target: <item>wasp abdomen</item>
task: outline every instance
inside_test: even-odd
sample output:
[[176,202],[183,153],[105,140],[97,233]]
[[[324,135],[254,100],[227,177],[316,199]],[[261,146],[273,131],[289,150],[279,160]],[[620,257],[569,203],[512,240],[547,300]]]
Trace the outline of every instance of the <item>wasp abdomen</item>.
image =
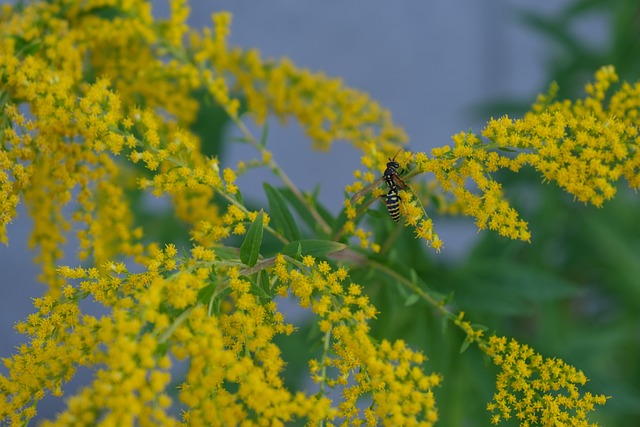
[[389,190],[386,196],[386,205],[389,213],[392,218],[395,222],[399,222],[400,216],[400,198],[398,194],[397,189],[394,187]]

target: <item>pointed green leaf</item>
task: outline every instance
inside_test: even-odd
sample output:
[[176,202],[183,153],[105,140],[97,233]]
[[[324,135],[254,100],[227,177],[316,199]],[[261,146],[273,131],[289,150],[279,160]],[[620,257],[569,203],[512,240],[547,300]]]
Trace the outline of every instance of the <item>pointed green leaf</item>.
[[621,295],[626,303],[637,308],[640,307],[640,284],[638,280],[640,273],[640,265],[638,258],[637,245],[632,244],[633,240],[629,239],[623,230],[615,227],[610,221],[601,219],[597,217],[588,217],[587,222],[589,227],[588,240],[610,278],[607,282],[609,286]]
[[419,283],[420,281],[419,277],[415,269],[413,268],[411,268],[409,272],[410,276],[410,279],[412,283]]
[[448,294],[445,295],[442,300],[442,304],[445,305],[449,304],[453,299],[454,297],[454,293],[453,291]]
[[235,194],[234,196],[237,201],[242,205],[244,205],[243,197],[239,189],[238,189]]
[[[336,235],[344,226],[346,223],[348,219],[346,213],[346,209],[344,208],[343,207],[333,223],[332,228],[332,235]],[[362,217],[359,217],[358,220],[362,219]]]
[[251,225],[240,248],[240,258],[243,263],[251,267],[257,263],[263,236],[263,218],[264,214],[262,209]]
[[218,285],[217,275],[214,269],[209,273],[208,284],[199,290],[197,298],[200,303],[207,305],[212,297]]
[[[316,231],[321,236],[325,235],[325,234],[319,225],[317,219],[310,213],[307,205],[303,203],[288,189],[281,189],[280,193],[288,202],[293,209],[297,212],[304,224],[305,224],[312,230]],[[329,211],[320,204],[317,200],[312,198],[309,202],[311,202],[321,216],[330,226],[334,221]]]
[[222,303],[227,297],[231,292],[231,288],[227,287],[227,288],[221,291],[214,299],[209,301],[210,307],[210,313],[214,315],[219,315],[221,311]]
[[275,223],[277,230],[282,233],[285,238],[290,241],[301,240],[301,233],[288,207],[284,198],[280,193],[280,192],[267,183],[263,184],[267,196],[272,217]]
[[406,287],[398,281],[392,281],[401,297],[405,301],[410,298],[411,295]]
[[411,306],[418,302],[420,299],[419,295],[415,294],[412,294],[407,298],[405,300],[404,306],[407,307]]
[[449,329],[450,319],[448,319],[448,318],[444,316],[440,318],[440,327],[442,335],[445,336],[447,335]]
[[296,246],[295,244],[295,257],[297,258],[301,258],[302,256],[302,246],[300,242],[297,242]]
[[249,138],[245,137],[233,137],[229,138],[230,141],[240,143],[246,143],[248,144],[252,142],[253,141]]
[[465,339],[461,346],[460,350],[460,354],[461,353],[465,352],[468,348],[470,346],[471,342],[469,339]]
[[310,255],[315,257],[319,256],[323,256],[330,253],[339,251],[347,247],[347,245],[338,242],[332,241],[309,239],[305,240],[301,240],[292,242],[286,245],[282,250],[282,254],[293,257]]
[[229,116],[221,106],[212,102],[211,96],[206,89],[200,89],[192,92],[193,99],[199,106],[196,119],[190,126],[190,130],[200,137],[201,143],[199,149],[207,157],[216,156],[219,158],[224,158],[227,150],[227,144],[223,144],[225,132],[230,122]]
[[[251,288],[253,291],[254,295],[264,299],[271,299],[270,295],[257,283],[252,280],[250,280]],[[261,272],[257,273],[260,274]]]
[[223,260],[237,260],[239,256],[239,249],[234,247],[222,246],[215,248],[215,254],[218,259]]
[[197,301],[205,305],[208,304],[215,291],[217,285],[215,283],[211,283],[200,289],[197,295]]
[[11,36],[15,41],[15,46],[16,50],[22,55],[26,56],[31,55],[35,53],[39,50],[43,43],[40,41],[29,41],[19,36]]
[[[468,283],[475,282],[482,282],[482,292],[487,298],[488,304],[496,304],[497,300],[510,298],[509,304],[517,304],[513,299],[518,299],[527,306],[529,301],[537,302],[555,300],[575,296],[580,293],[580,288],[570,281],[555,273],[533,265],[528,265],[506,259],[476,258],[469,262],[464,272],[472,276],[467,279]],[[493,290],[493,295],[489,294]]]
[[261,147],[265,147],[268,137],[269,130],[268,121],[266,121],[264,126],[262,130],[262,133],[260,139],[259,144]]
[[265,271],[261,270],[258,274],[259,279],[258,280],[259,283],[262,290],[271,298],[273,297],[271,289],[271,285],[270,281],[269,276]]

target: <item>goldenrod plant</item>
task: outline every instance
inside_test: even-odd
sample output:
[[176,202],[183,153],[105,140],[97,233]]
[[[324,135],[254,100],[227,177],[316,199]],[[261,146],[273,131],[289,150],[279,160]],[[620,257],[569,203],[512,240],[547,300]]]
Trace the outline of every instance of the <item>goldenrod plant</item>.
[[[478,228],[527,243],[532,237],[528,223],[507,199],[498,172],[533,170],[542,182],[559,187],[580,202],[600,207],[615,196],[621,180],[634,190],[640,186],[640,154],[638,147],[640,84],[619,82],[613,66],[599,68],[582,99],[556,99],[554,85],[520,118],[491,118],[480,133],[464,132],[454,135],[452,144],[426,152],[410,151],[404,131],[393,123],[390,113],[364,93],[348,88],[339,80],[296,67],[290,60],[263,59],[258,51],[229,47],[230,13],[214,13],[212,27],[197,31],[186,24],[189,8],[184,0],[172,0],[169,19],[153,18],[150,1],[54,1],[3,5],[0,17],[0,193],[0,238],[7,244],[6,231],[22,202],[34,221],[31,240],[47,291],[34,301],[35,312],[15,326],[27,341],[4,361],[6,375],[0,376],[0,424],[22,426],[37,418],[47,426],[298,425],[436,426],[446,403],[437,399],[448,378],[432,368],[428,358],[441,358],[446,339],[436,333],[428,338],[433,345],[420,350],[395,330],[384,337],[375,321],[395,309],[372,304],[381,282],[401,306],[428,313],[412,322],[432,325],[434,319],[461,336],[462,351],[446,357],[479,359],[478,369],[492,376],[490,398],[479,403],[487,410],[477,425],[564,426],[597,426],[597,408],[616,396],[589,387],[587,374],[550,353],[544,355],[489,325],[472,322],[455,301],[461,296],[434,291],[416,253],[401,264],[394,243],[405,234],[437,254],[445,244],[436,233],[438,216],[472,216]],[[313,147],[328,151],[336,140],[351,144],[362,152],[361,166],[354,165],[355,181],[346,186],[343,210],[334,215],[292,181],[271,153],[266,123],[270,117],[299,122]],[[224,164],[211,146],[221,147],[220,134],[197,134],[199,114],[209,111],[214,119],[234,125],[257,155],[236,165]],[[174,220],[189,238],[162,239],[148,222],[140,220],[139,195],[148,194],[170,201]],[[261,207],[245,200],[236,179],[251,168],[270,169],[282,186],[263,185],[268,203]],[[59,414],[41,417],[37,405],[48,394],[63,401]],[[76,265],[59,265],[69,233],[77,236]],[[92,381],[71,392],[65,387],[79,369],[91,371]],[[391,161],[396,161],[405,189],[381,179]],[[307,313],[306,320],[291,321],[283,308],[287,300]],[[385,210],[385,196],[400,209],[398,226]],[[296,352],[303,360],[290,357],[292,339],[307,344]],[[295,370],[298,382],[286,376]]]

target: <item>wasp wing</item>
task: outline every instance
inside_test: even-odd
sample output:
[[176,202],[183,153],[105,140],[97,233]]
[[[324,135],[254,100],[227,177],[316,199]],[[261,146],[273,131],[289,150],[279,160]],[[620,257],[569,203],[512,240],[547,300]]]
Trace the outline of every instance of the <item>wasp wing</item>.
[[392,177],[392,179],[396,186],[403,190],[407,188],[408,187],[406,183],[400,178],[398,174],[393,174]]

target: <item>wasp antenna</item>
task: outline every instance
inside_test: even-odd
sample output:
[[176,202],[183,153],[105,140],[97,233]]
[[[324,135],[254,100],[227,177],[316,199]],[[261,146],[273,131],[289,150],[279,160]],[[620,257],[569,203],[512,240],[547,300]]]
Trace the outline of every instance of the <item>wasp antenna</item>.
[[400,147],[396,152],[392,158],[387,158],[391,161],[395,161],[396,158],[398,154],[402,151],[402,147]]

